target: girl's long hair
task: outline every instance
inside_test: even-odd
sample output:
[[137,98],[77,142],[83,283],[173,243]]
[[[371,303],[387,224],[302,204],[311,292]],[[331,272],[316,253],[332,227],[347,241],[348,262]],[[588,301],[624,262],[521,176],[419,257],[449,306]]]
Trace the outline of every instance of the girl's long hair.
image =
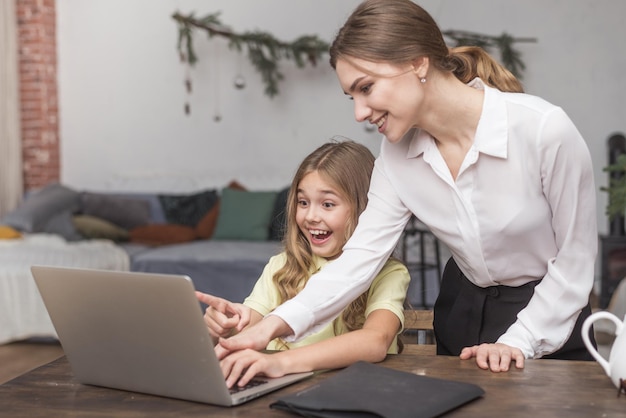
[[[352,234],[358,221],[358,217],[367,205],[367,194],[374,163],[374,157],[368,148],[353,141],[346,140],[339,142],[330,142],[321,146],[305,158],[299,167],[294,177],[289,191],[286,210],[287,226],[283,241],[286,254],[286,264],[274,274],[273,280],[280,295],[280,304],[294,297],[306,284],[311,275],[316,272],[311,248],[308,239],[300,230],[296,222],[297,200],[297,193],[300,182],[307,174],[317,171],[320,176],[334,187],[351,208],[350,215],[346,222],[346,231],[345,242]],[[367,291],[344,309],[341,317],[349,331],[362,327],[364,320],[364,313],[367,300]]]

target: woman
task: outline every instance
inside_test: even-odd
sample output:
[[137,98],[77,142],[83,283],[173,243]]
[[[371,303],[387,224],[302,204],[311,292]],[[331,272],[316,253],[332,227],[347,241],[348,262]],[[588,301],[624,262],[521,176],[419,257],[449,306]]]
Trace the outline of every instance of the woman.
[[[375,124],[384,138],[371,181],[368,205],[342,255],[330,268],[312,277],[305,289],[246,333],[220,343],[219,355],[246,346],[256,346],[273,335],[291,335],[296,339],[329,320],[366,287],[391,252],[412,212],[450,249],[452,256],[444,271],[440,293],[434,308],[434,326],[439,354],[458,355],[464,359],[475,358],[479,367],[497,372],[508,370],[512,360],[520,368],[526,358],[590,359],[580,337],[580,324],[590,312],[588,301],[592,286],[597,245],[595,190],[590,156],[584,140],[563,110],[539,98],[524,94],[516,78],[479,48],[447,49],[438,26],[427,12],[409,0],[367,0],[357,7],[339,32],[330,49],[331,61],[345,94],[354,100],[356,120]],[[343,288],[324,291],[323,283],[331,279],[343,283]]]

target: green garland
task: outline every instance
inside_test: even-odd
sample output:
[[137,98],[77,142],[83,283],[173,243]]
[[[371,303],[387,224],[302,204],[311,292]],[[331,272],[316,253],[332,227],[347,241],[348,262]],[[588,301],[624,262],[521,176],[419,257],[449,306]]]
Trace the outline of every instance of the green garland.
[[175,13],[172,17],[178,22],[179,30],[178,48],[180,55],[181,61],[194,65],[198,60],[193,47],[193,30],[197,28],[206,31],[209,37],[218,36],[226,37],[229,41],[229,48],[234,49],[241,53],[244,45],[247,49],[248,57],[251,63],[261,75],[262,79],[266,86],[265,92],[268,96],[272,97],[278,94],[278,82],[284,78],[279,69],[278,63],[282,58],[293,60],[299,68],[303,68],[307,63],[314,67],[321,57],[328,51],[329,45],[314,35],[301,36],[291,43],[279,41],[271,33],[256,31],[238,34],[223,26],[218,18],[218,12],[196,20],[193,14],[186,16]]
[[[209,37],[220,36],[229,39],[229,48],[241,52],[246,47],[249,60],[260,74],[265,85],[265,92],[269,97],[273,97],[279,93],[278,82],[284,78],[279,69],[279,60],[284,59],[293,60],[299,68],[303,68],[307,63],[314,67],[322,56],[328,52],[329,44],[314,35],[301,36],[291,43],[278,40],[271,33],[259,31],[246,32],[239,34],[232,31],[221,23],[219,18],[220,11],[201,18],[196,18],[193,12],[186,17],[177,12],[171,16],[178,24],[179,31],[178,48],[181,61],[193,66],[198,60],[193,45],[194,29],[200,29],[206,31]],[[498,37],[463,31],[450,30],[442,33],[458,45],[474,45],[489,49],[494,47],[500,50],[502,64],[506,67],[515,75],[520,78],[525,67],[522,61],[520,52],[513,47],[515,42],[537,42],[532,38],[514,38],[505,33]],[[190,89],[190,80],[186,80],[187,88]]]

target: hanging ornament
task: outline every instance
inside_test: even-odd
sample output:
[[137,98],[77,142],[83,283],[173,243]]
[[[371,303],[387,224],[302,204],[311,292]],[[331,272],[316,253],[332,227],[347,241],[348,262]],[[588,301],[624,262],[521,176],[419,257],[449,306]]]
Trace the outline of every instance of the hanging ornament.
[[239,51],[237,63],[238,71],[236,76],[234,80],[234,84],[235,88],[240,90],[246,87],[246,81],[242,74],[242,53],[240,52]]
[[220,83],[219,81],[220,77],[220,56],[219,44],[217,41],[215,44],[215,59],[214,82],[215,107],[213,119],[215,123],[219,123],[222,119],[222,116],[220,110],[220,89],[219,91]]
[[181,52],[180,56],[181,62],[183,62],[185,66],[185,74],[184,81],[187,98],[184,104],[184,112],[186,116],[189,116],[191,112],[191,108],[189,100],[192,92],[192,82],[190,74],[190,66],[187,60],[185,55]]
[[238,89],[240,90],[246,87],[246,82],[244,78],[241,74],[238,74],[235,78],[234,82],[234,86]]

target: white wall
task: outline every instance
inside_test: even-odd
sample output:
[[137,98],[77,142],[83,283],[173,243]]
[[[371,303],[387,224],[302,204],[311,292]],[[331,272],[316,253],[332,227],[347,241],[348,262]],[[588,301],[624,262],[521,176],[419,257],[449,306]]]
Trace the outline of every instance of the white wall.
[[[177,25],[170,16],[177,10],[184,14],[194,11],[198,17],[221,10],[221,20],[235,31],[266,30],[288,42],[303,34],[316,34],[329,42],[352,9],[358,4],[359,0],[158,0],[57,0],[60,122],[62,147],[62,182],[78,188],[99,190],[190,191],[206,187],[220,187],[235,178],[253,190],[286,186],[302,157],[337,133],[365,143],[376,155],[380,138],[354,121],[352,103],[342,93],[326,59],[316,68],[300,70],[287,60],[281,66],[286,79],[280,84],[280,96],[271,99],[264,95],[261,80],[246,59],[228,50],[225,41],[208,41],[202,31],[197,33],[195,45],[201,61],[191,72],[195,90],[189,97],[192,114],[186,117],[182,109],[187,97],[184,87],[185,67],[177,60]],[[564,108],[587,140],[593,158],[598,188],[606,183],[606,138],[616,131],[626,132],[626,57],[623,53],[626,28],[621,22],[626,13],[626,2],[619,0],[426,0],[420,2],[435,18],[443,29],[461,29],[496,35],[504,31],[516,37],[536,37],[539,43],[519,44],[527,67],[523,81],[527,92],[541,96]],[[606,194],[598,191],[598,222],[601,233],[608,228],[604,211]],[[233,81],[240,70],[248,84],[244,90],[235,89]],[[212,120],[217,111],[223,117],[219,123]]]

